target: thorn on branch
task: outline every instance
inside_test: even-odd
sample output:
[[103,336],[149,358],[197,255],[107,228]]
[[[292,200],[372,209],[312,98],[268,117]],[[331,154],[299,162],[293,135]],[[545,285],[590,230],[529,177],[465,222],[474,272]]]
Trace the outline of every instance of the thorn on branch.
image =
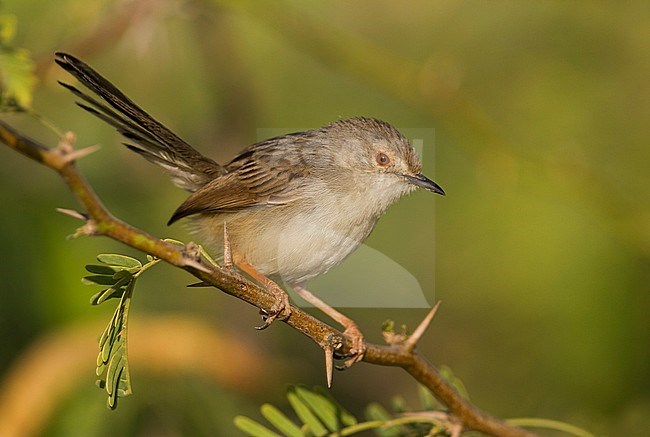
[[74,149],[74,144],[76,140],[76,135],[72,132],[68,131],[53,150],[56,153],[60,156],[64,165],[70,163],[97,151],[100,147],[98,144],[77,150]]
[[206,288],[213,287],[215,286],[211,284],[203,281],[195,283],[193,283],[186,286],[189,288]]
[[100,149],[100,145],[94,145],[81,149],[72,151],[64,155],[64,159],[66,163],[68,163],[79,160],[79,159],[91,154],[95,152]]
[[60,208],[56,208],[56,211],[65,215],[78,219],[82,221],[87,221],[89,218],[87,214],[75,210]]
[[413,350],[419,340],[425,332],[429,326],[435,315],[442,301],[438,301],[419,325],[411,335],[411,336],[406,339],[403,344],[404,349],[409,352]]
[[329,334],[323,348],[325,355],[326,378],[327,382],[327,387],[331,388],[332,384],[333,374],[333,364],[334,352],[342,346],[342,338]]
[[331,388],[332,384],[333,374],[333,351],[334,353],[333,347],[328,345],[324,349],[325,357],[326,379],[328,388]]

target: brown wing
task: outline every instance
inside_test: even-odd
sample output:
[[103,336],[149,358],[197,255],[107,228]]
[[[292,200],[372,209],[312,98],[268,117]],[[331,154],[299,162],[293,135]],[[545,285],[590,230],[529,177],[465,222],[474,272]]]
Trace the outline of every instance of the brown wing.
[[270,140],[253,145],[236,157],[225,168],[230,172],[211,181],[192,194],[174,213],[168,223],[170,224],[184,217],[200,213],[233,212],[252,207],[267,207],[287,204],[301,198],[301,189],[304,178],[310,171],[310,167],[304,162],[301,144],[311,133],[303,133],[303,136],[287,136]]

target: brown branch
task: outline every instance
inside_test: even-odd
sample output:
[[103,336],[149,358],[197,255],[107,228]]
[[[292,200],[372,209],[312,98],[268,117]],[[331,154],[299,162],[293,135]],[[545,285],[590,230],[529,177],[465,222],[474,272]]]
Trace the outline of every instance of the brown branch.
[[[183,248],[165,242],[131,226],[112,216],[104,206],[75,166],[75,157],[86,155],[84,151],[72,150],[71,138],[50,149],[20,134],[0,120],[0,140],[18,152],[58,172],[87,214],[86,224],[78,230],[78,234],[106,236],[181,268],[203,281],[264,311],[270,310],[276,298],[263,288],[245,278],[232,269],[220,268],[202,262],[195,245],[190,243]],[[414,342],[423,332],[412,340],[386,346],[369,343],[363,360],[368,363],[386,366],[401,367],[415,379],[430,389],[435,396],[448,407],[450,413],[463,423],[465,428],[503,437],[530,437],[534,434],[512,426],[481,411],[465,399],[448,383],[441,376],[437,370],[420,355],[414,347]],[[343,355],[350,350],[351,343],[337,330],[296,307],[292,307],[291,316],[283,322],[309,337],[323,349],[333,348]]]

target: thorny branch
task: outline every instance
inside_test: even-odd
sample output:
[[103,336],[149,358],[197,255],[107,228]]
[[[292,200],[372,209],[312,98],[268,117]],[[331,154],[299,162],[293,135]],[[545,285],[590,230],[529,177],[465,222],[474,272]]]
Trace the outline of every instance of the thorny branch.
[[[195,245],[191,243],[182,248],[163,241],[129,225],[110,214],[75,165],[75,160],[92,152],[93,148],[74,150],[71,144],[74,139],[72,135],[67,136],[57,147],[49,148],[22,135],[0,120],[0,140],[16,151],[54,170],[60,175],[83,209],[84,213],[73,213],[74,217],[85,219],[85,224],[76,231],[78,235],[106,236],[185,270],[197,278],[264,311],[270,310],[275,300],[274,296],[262,287],[250,281],[231,268],[218,268],[202,261]],[[368,344],[363,361],[376,365],[401,367],[420,383],[429,388],[436,397],[447,406],[450,414],[457,418],[465,430],[475,430],[496,436],[509,437],[535,437],[533,433],[512,426],[482,411],[463,398],[415,348],[416,343],[430,322],[437,305],[411,337],[402,342],[388,345]],[[341,355],[345,355],[352,345],[339,331],[296,307],[292,307],[290,317],[283,322],[306,335],[326,351],[334,349]]]

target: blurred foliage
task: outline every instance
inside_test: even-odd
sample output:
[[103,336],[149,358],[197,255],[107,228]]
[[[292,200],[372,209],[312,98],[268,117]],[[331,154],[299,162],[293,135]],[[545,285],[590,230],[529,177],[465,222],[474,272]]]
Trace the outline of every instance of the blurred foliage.
[[[424,386],[419,386],[421,406],[417,410],[410,409],[403,397],[397,396],[392,399],[392,413],[378,403],[370,403],[365,410],[366,421],[360,421],[340,405],[325,391],[320,386],[309,389],[303,386],[288,386],[286,394],[297,420],[290,418],[272,404],[265,404],[259,409],[262,415],[281,435],[247,416],[237,416],[234,420],[235,425],[249,436],[256,437],[278,437],[282,436],[299,437],[335,437],[356,435],[370,431],[380,437],[415,437],[419,436],[442,437],[454,435],[467,437],[481,435],[474,431],[462,432],[462,426],[451,417]],[[563,434],[581,437],[595,437],[591,434],[571,425],[555,421],[540,419],[510,419],[520,425],[562,432]],[[460,383],[446,370],[455,385]]]
[[[65,436],[82,435],[86,437],[103,437],[116,436],[133,437],[145,435],[209,436],[234,435],[236,429],[232,424],[232,419],[235,415],[248,410],[246,401],[241,395],[198,377],[189,375],[176,375],[165,379],[167,384],[161,384],[159,378],[154,378],[136,371],[134,377],[139,384],[150,388],[146,390],[139,390],[137,395],[129,398],[129,408],[126,403],[116,410],[108,410],[102,402],[98,402],[96,391],[90,386],[79,387],[75,394],[64,399],[55,411],[43,434],[47,436]],[[222,399],[229,399],[226,404]]]
[[[53,52],[65,50],[89,62],[160,120],[211,157],[221,162],[257,139],[257,129],[289,130],[319,126],[341,117],[363,115],[385,119],[403,130],[435,129],[435,141],[423,142],[424,171],[449,193],[443,200],[418,192],[388,210],[367,243],[416,277],[428,301],[444,300],[433,327],[418,348],[435,363],[447,362],[470,388],[474,403],[498,415],[550,417],[578,425],[600,435],[642,435],[650,426],[650,224],[650,86],[650,11],[646,1],[575,2],[381,1],[334,2],[192,0],[56,1],[4,0],[0,13],[16,17],[17,26],[2,24],[2,39],[31,52],[38,83],[31,107],[61,130],[74,130],[80,146],[100,143],[104,148],[79,164],[108,207],[118,216],[157,235],[189,240],[184,229],[163,226],[183,197],[158,170],[120,147],[119,135],[73,106],[73,100],[55,81],[68,78],[53,65]],[[0,267],[0,376],[20,367],[22,352],[56,329],[85,320],[110,318],[110,312],[88,306],[79,278],[85,260],[100,252],[123,251],[119,244],[99,239],[63,240],[76,224],[53,212],[57,206],[74,207],[63,185],[51,174],[2,147],[0,242],[4,253]],[[304,338],[280,325],[261,334],[249,328],[257,323],[255,310],[211,290],[183,288],[192,279],[169,268],[139,282],[138,312],[182,313],[245,333],[258,351],[269,351],[293,381],[311,385],[323,383],[321,352]],[[166,435],[209,434],[192,426],[212,419],[215,404],[228,408],[236,398],[243,406],[232,413],[250,414],[259,399],[280,399],[284,382],[269,373],[267,385],[244,400],[233,390],[184,382],[182,375],[137,387],[149,404],[132,397],[115,414],[125,418],[123,435],[151,435],[151,424],[163,417],[171,422]],[[335,376],[332,394],[354,413],[372,401],[388,402],[389,393],[408,393],[409,379],[394,370],[360,366]],[[372,308],[372,289],[359,288],[364,276],[382,283],[382,275],[396,270],[381,267],[355,272],[354,280],[333,270],[320,285],[369,296],[367,308],[346,310],[372,341],[381,341],[380,324],[387,318],[415,327],[425,309]],[[71,435],[68,427],[104,406],[80,387],[67,404],[50,413],[52,422],[43,435]],[[59,139],[37,121],[26,116],[2,115],[12,124],[49,145]],[[88,435],[100,435],[103,421],[84,421]],[[215,360],[227,360],[228,351],[203,351]],[[231,426],[230,417],[217,426]]]
[[23,49],[17,49],[10,46],[16,32],[17,22],[15,15],[0,15],[0,109],[4,111],[12,109],[21,110],[30,106],[32,99],[32,94],[36,84],[36,77],[34,74],[34,65],[27,50]]

